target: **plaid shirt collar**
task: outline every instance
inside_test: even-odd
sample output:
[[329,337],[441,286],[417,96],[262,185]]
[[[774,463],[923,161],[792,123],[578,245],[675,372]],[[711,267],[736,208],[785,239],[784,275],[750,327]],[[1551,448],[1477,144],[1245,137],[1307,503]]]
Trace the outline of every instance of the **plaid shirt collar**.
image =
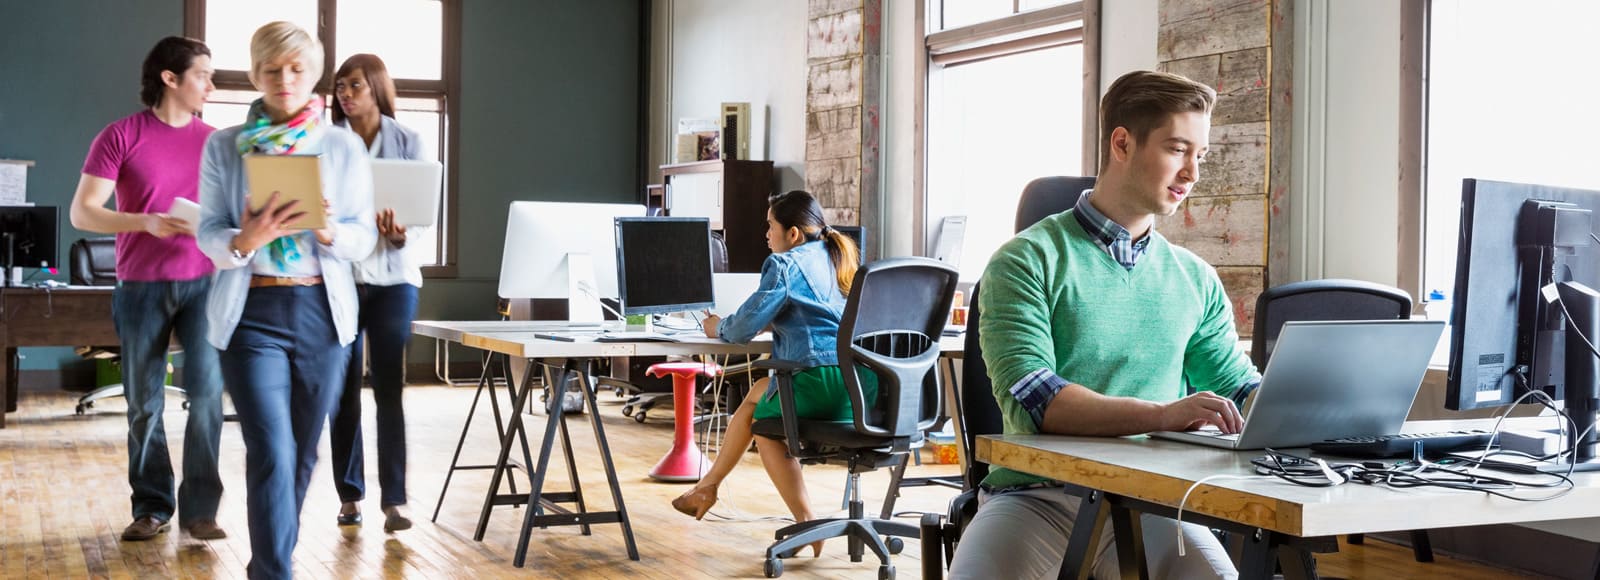
[[1092,190],[1085,190],[1080,195],[1074,207],[1074,214],[1080,224],[1095,240],[1114,259],[1126,269],[1131,271],[1143,255],[1152,237],[1149,232],[1139,240],[1132,240],[1130,232],[1093,207],[1089,200]]

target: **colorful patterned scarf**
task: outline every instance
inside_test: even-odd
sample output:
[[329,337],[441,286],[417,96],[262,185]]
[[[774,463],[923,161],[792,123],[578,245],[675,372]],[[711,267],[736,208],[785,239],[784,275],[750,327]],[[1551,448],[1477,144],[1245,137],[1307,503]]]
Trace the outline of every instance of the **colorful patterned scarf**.
[[[301,144],[315,140],[306,138],[320,135],[324,122],[322,115],[323,106],[320,100],[314,97],[300,112],[283,124],[273,124],[264,107],[262,99],[255,99],[246,115],[245,128],[237,137],[236,144],[241,155],[248,154],[291,155],[302,151]],[[273,262],[280,270],[289,271],[288,265],[303,258],[295,239],[296,236],[309,236],[310,231],[299,234],[277,238],[269,246],[269,255]]]

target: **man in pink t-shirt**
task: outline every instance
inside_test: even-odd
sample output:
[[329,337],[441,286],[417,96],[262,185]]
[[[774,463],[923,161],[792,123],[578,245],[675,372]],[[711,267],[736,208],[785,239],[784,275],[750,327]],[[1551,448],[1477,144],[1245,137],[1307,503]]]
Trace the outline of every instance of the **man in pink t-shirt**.
[[[214,539],[227,537],[215,520],[223,488],[217,469],[221,422],[221,378],[217,351],[206,342],[206,302],[214,266],[197,246],[193,225],[171,215],[177,199],[197,202],[201,151],[213,128],[196,117],[213,89],[210,50],[197,40],[169,36],[156,44],[143,63],[140,98],[146,109],[108,125],[92,143],[71,208],[71,223],[81,230],[116,234],[117,288],[113,296],[113,315],[120,341],[123,382],[128,405],[129,479],[134,520],[122,533],[123,540],[147,540],[167,530],[175,512],[182,528],[193,538]],[[174,495],[174,477],[163,424],[166,355],[174,334],[184,350],[183,386],[190,404],[184,439],[183,480]],[[115,193],[115,210],[105,207]]]

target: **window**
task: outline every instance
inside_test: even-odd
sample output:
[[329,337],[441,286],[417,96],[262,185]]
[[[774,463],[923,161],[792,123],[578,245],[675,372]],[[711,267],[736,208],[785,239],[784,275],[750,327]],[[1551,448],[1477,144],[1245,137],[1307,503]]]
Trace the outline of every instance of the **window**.
[[[959,264],[962,282],[977,281],[994,250],[1012,237],[1016,210],[1023,186],[1037,177],[1057,175],[1083,175],[1084,59],[1081,5],[1076,3],[1017,15],[1018,2],[959,2],[944,0],[944,22],[967,20],[982,5],[1005,5],[981,12],[986,15],[998,13],[1002,18],[930,34],[928,42],[926,177],[924,237],[930,244],[945,216],[967,216]],[[937,24],[938,13],[929,18]],[[1030,5],[1046,2],[1019,2]]]
[[206,41],[213,54],[216,89],[202,114],[208,123],[219,128],[242,123],[250,103],[260,95],[249,83],[249,39],[256,29],[270,21],[287,20],[317,34],[325,49],[323,78],[318,88],[326,104],[331,104],[332,78],[339,64],[355,53],[373,53],[383,58],[397,87],[396,120],[421,134],[425,151],[434,154],[446,166],[446,187],[439,225],[419,239],[433,239],[433,243],[416,243],[411,250],[428,277],[454,276],[455,202],[452,113],[459,84],[458,78],[460,5],[458,0],[282,0],[271,3],[210,2],[206,0],[186,0],[186,35]]
[[1424,291],[1438,289],[1448,293],[1453,289],[1462,179],[1477,178],[1600,190],[1600,176],[1589,169],[1586,144],[1594,132],[1594,95],[1600,92],[1600,79],[1589,73],[1591,62],[1588,24],[1600,19],[1600,5],[1586,0],[1554,0],[1537,4],[1537,9],[1506,0],[1432,0],[1429,12],[1424,260]]
[[930,19],[933,30],[950,30],[995,20],[1015,14],[1045,7],[1065,4],[1067,0],[937,0],[934,12],[939,18]]

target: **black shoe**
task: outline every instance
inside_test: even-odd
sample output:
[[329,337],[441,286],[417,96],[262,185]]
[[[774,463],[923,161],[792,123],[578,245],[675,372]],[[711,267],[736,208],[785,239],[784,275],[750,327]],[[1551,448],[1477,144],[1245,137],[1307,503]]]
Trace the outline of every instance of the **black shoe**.
[[354,526],[362,524],[362,515],[359,511],[354,513],[346,514],[341,513],[337,517],[338,526]]

